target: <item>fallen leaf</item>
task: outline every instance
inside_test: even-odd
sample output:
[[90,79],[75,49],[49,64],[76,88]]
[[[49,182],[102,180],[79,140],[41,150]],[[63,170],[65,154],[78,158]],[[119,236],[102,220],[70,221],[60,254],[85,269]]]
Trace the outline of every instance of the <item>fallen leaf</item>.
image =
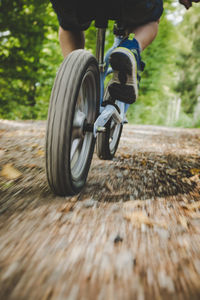
[[177,170],[175,169],[168,169],[167,171],[166,169],[166,174],[172,175],[176,175],[177,174]]
[[125,202],[123,206],[125,209],[129,209],[137,207],[142,207],[150,203],[151,200],[136,200],[132,201],[129,201]]
[[189,210],[193,210],[200,209],[200,201],[198,201],[193,203],[187,204],[186,203],[186,208]]
[[195,168],[191,168],[193,169],[190,169],[190,173],[193,175],[199,175],[200,173],[200,169]]
[[189,185],[193,184],[191,183],[191,179],[186,177],[185,177],[181,179],[183,183],[185,183]]
[[0,173],[1,176],[4,177],[9,180],[13,180],[18,179],[21,175],[22,177],[22,173],[12,166],[12,164],[8,164],[4,165],[1,172]]
[[195,175],[195,176],[190,177],[190,180],[197,183],[198,182],[200,182],[200,178],[199,175]]
[[168,161],[164,160],[163,160],[158,161],[162,164],[168,163]]
[[112,185],[108,182],[105,183],[105,184],[109,191],[112,192],[114,191],[114,189]]
[[[188,201],[188,195],[184,195],[184,193],[181,197],[181,201],[182,199],[187,205]],[[184,205],[185,205],[185,204],[184,203]]]
[[37,152],[37,156],[44,156],[44,154],[45,154],[43,150],[38,150]]
[[127,159],[131,158],[131,155],[129,154],[121,154],[121,157]]
[[141,227],[143,223],[149,227],[153,227],[155,225],[159,227],[167,228],[167,227],[166,223],[163,222],[159,222],[152,219],[145,215],[143,212],[138,212],[138,211],[136,212],[128,213],[124,215],[124,218],[128,221],[130,221],[133,225],[137,227]]
[[65,204],[61,209],[58,210],[63,213],[67,213],[71,211],[73,211],[74,205],[73,203],[69,203]]
[[153,227],[153,222],[142,212],[132,212],[134,213],[125,214],[124,217],[126,220],[131,221],[132,224],[138,227],[139,227],[143,224],[144,224],[150,227]]
[[70,202],[77,202],[79,197],[79,196],[80,195],[76,196],[70,198]]
[[145,159],[142,160],[142,165],[145,166],[147,165],[147,163]]
[[39,147],[39,144],[35,143],[36,144],[31,144],[31,148],[34,148],[32,149],[37,148]]
[[179,221],[182,226],[186,229],[188,229],[188,223],[187,219],[183,216],[179,216]]

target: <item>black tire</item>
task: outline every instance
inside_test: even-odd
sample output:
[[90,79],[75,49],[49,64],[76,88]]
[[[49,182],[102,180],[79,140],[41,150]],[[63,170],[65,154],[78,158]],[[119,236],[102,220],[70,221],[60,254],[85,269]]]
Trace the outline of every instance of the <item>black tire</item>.
[[69,196],[79,193],[85,184],[90,166],[94,150],[95,140],[92,133],[78,134],[76,122],[80,114],[86,116],[88,123],[93,124],[97,117],[99,112],[100,84],[98,64],[95,58],[88,52],[84,50],[75,50],[63,62],[57,74],[54,85],[52,90],[48,118],[46,136],[46,170],[48,182],[51,189],[55,194],[62,196]]
[[[98,133],[97,137],[96,148],[97,155],[100,159],[107,160],[112,160],[117,150],[121,135],[123,127],[123,126],[124,125],[115,123],[114,120],[109,120],[106,125],[106,131],[101,133]],[[105,91],[104,99],[107,100],[111,100],[109,95],[108,88],[108,86]]]
[[[104,132],[98,133],[97,137],[96,148],[97,155],[100,159],[107,160],[112,160],[117,150],[122,132],[123,126],[122,124],[118,124],[113,120],[109,120],[105,126],[106,127],[106,131]],[[110,95],[108,90],[109,82],[105,90],[104,96],[104,100],[108,100],[111,101]]]
[[105,160],[112,160],[117,150],[121,135],[123,127],[123,125],[121,124],[115,124],[113,120],[109,120],[106,125],[106,131],[98,134],[97,138],[96,147],[96,151],[99,158]]

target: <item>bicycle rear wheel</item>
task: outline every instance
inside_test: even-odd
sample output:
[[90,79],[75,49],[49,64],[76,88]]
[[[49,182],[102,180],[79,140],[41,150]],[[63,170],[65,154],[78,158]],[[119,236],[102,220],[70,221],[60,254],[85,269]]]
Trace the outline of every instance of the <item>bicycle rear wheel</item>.
[[101,159],[106,160],[112,160],[117,150],[121,135],[122,131],[123,125],[119,124],[116,124],[114,120],[109,120],[105,127],[106,127],[106,131],[98,134],[96,148],[98,157]]
[[94,150],[95,140],[92,132],[85,132],[85,126],[87,123],[92,124],[95,122],[99,111],[99,102],[100,92],[99,81],[100,83],[98,65],[96,59],[88,52],[84,50],[76,50],[71,53],[64,61],[60,68],[56,77],[52,91],[47,125],[46,140],[46,172],[49,185],[53,192],[58,195],[63,196],[73,195],[79,193],[85,184],[90,166]]
[[[105,160],[112,160],[117,150],[121,135],[123,127],[123,125],[115,122],[112,118],[111,120],[109,120],[105,126],[106,130],[105,132],[102,132],[97,135],[96,151],[99,158]],[[106,89],[104,99],[109,99],[108,89]]]

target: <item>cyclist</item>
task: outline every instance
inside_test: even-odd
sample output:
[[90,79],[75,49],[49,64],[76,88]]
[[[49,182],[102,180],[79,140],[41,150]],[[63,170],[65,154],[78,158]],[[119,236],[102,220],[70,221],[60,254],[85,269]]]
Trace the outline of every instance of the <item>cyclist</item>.
[[[100,0],[102,1],[87,0],[83,1],[79,0],[50,0],[57,15],[60,24],[59,31],[59,39],[63,55],[65,57],[74,50],[84,48],[84,31],[89,27],[92,20],[97,19],[105,19],[120,20],[125,27],[129,28],[129,31],[135,34],[133,40],[125,39],[111,54],[110,59],[110,63],[113,69],[113,78],[110,83],[109,90],[111,97],[128,103],[132,103],[137,99],[138,93],[138,87],[140,79],[140,74],[143,69],[144,64],[142,63],[140,53],[149,45],[150,45],[157,35],[158,31],[159,21],[163,11],[163,0]],[[191,7],[193,2],[200,2],[200,0],[179,0],[187,9]]]

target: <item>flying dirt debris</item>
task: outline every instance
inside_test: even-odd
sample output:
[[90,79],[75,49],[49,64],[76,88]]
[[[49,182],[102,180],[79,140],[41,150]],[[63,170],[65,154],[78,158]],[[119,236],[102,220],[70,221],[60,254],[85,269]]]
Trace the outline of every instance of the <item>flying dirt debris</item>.
[[100,161],[95,154],[85,189],[78,196],[63,198],[54,196],[47,185],[44,162],[44,146],[45,122],[18,122],[0,121],[1,144],[0,151],[0,299],[109,299],[200,299],[200,293],[200,137],[200,129],[179,129],[149,126],[125,126],[116,157],[111,161]]

